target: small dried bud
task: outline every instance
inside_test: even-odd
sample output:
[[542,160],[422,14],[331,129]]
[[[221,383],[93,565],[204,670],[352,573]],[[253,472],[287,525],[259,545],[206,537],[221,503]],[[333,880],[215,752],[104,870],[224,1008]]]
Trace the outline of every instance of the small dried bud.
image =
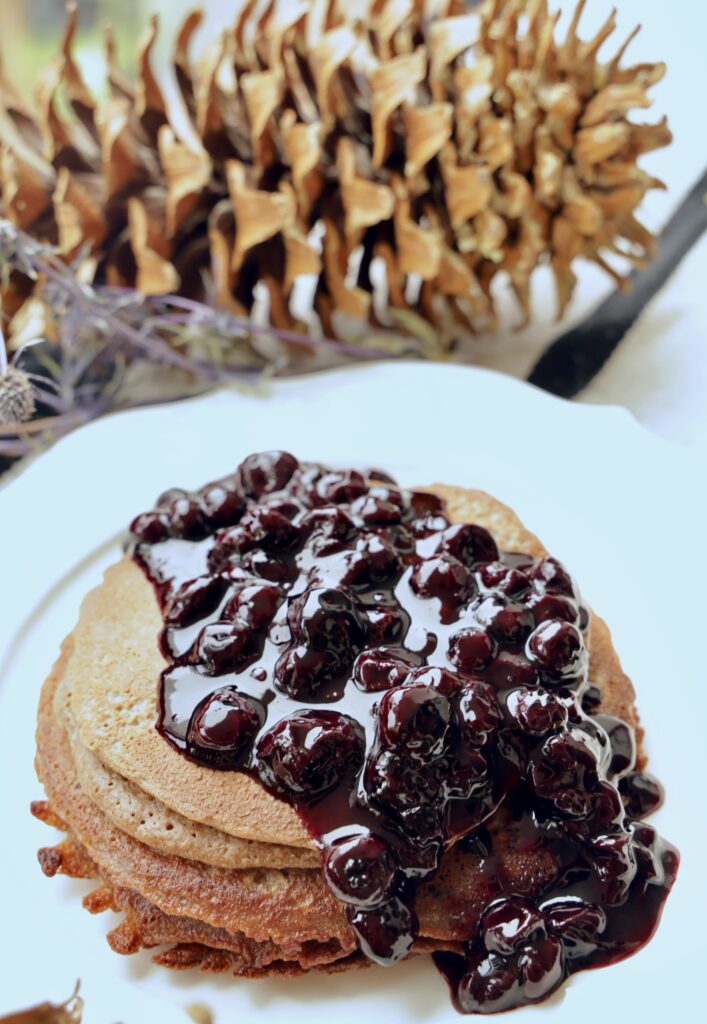
[[0,425],[10,425],[27,421],[32,417],[35,411],[35,403],[34,388],[30,379],[26,373],[14,366],[10,366],[0,378]]

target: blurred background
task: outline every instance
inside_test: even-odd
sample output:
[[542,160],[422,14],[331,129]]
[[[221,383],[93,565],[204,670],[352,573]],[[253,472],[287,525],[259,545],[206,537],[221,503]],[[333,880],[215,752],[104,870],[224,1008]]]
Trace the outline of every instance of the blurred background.
[[[218,29],[232,22],[235,10],[240,6],[237,0],[208,0],[201,5],[194,0],[77,0],[81,25],[76,40],[75,53],[87,82],[99,94],[104,90],[103,23],[110,22],[115,32],[120,67],[127,73],[133,73],[135,45],[152,12],[159,14],[161,30],[155,52],[157,64],[165,66],[174,34],[185,14],[196,6],[204,6],[206,18],[195,38],[196,49]],[[0,56],[5,73],[13,83],[26,89],[32,89],[39,73],[56,52],[66,18],[66,0],[0,0]]]
[[[671,439],[707,445],[707,292],[703,284],[707,242],[706,233],[601,371],[579,397],[580,401],[620,404],[629,408],[645,425]],[[655,121],[667,114],[674,137],[673,145],[646,156],[641,167],[666,182],[667,190],[650,192],[641,210],[641,220],[657,234],[707,165],[707,137],[704,130],[705,76],[704,46],[707,35],[707,4],[702,0],[588,0],[581,21],[581,36],[590,37],[617,3],[618,30],[612,40],[626,38],[639,21],[643,27],[626,54],[625,63],[666,60],[668,76],[652,91],[653,105],[649,112],[636,111],[635,119]],[[159,15],[160,31],[151,62],[168,95],[172,76],[169,57],[175,32],[187,12],[199,5],[198,0],[78,0],[79,26],[73,50],[87,82],[99,96],[105,91],[102,25],[109,20],[114,29],[119,67],[134,79],[136,43],[153,11]],[[612,284],[597,267],[585,263],[580,270],[580,286],[562,325],[555,322],[550,273],[544,268],[538,271],[533,286],[536,297],[534,322],[527,329],[477,337],[467,360],[524,378],[553,338],[585,317],[611,290]],[[57,52],[65,21],[65,0],[0,0],[0,66],[5,77],[30,100],[40,72]],[[218,30],[232,24],[244,0],[201,0],[206,16],[194,38],[193,51],[196,55]],[[566,27],[577,0],[550,0],[550,8],[562,10],[558,34]]]

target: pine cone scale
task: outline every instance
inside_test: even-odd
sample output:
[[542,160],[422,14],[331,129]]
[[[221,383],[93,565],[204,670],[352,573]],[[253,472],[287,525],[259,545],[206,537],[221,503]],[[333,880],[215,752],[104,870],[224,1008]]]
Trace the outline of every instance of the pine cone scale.
[[106,35],[110,98],[99,103],[87,88],[72,53],[77,11],[70,8],[60,54],[40,83],[37,110],[29,110],[0,74],[0,210],[17,225],[59,246],[67,259],[86,249],[101,280],[157,292],[177,290],[247,313],[254,307],[256,283],[264,281],[277,323],[307,329],[291,306],[298,280],[315,277],[313,302],[324,332],[338,330],[339,317],[398,327],[404,321],[381,306],[368,265],[380,256],[386,279],[389,308],[428,320],[444,341],[495,325],[492,285],[498,274],[506,274],[526,322],[531,314],[531,276],[542,262],[553,267],[560,314],[570,301],[577,280],[570,264],[583,256],[624,280],[607,258],[640,265],[652,254],[653,238],[635,217],[646,192],[663,184],[637,167],[637,159],[671,141],[666,123],[634,124],[628,114],[650,106],[648,91],[665,74],[663,63],[621,66],[629,38],[605,64],[597,55],[616,27],[613,13],[586,42],[578,36],[584,0],[579,1],[561,43],[557,41],[557,17],[543,0],[486,0],[470,13],[461,0],[319,0],[276,3],[242,5],[235,23],[195,62],[190,52],[202,14],[192,10],[179,31],[172,59],[192,138],[180,136],[151,65],[158,23],[152,18],[138,46],[135,88],[117,72],[112,35]]

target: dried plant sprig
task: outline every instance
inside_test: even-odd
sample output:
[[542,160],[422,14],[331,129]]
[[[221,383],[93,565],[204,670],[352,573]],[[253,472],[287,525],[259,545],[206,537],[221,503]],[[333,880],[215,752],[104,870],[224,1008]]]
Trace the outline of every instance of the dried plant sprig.
[[28,374],[14,366],[9,366],[0,376],[0,425],[14,425],[31,419],[36,409],[36,403],[32,381]]
[[4,334],[0,322],[0,426],[5,425],[22,423],[31,419],[35,412],[36,405],[32,380],[29,375],[17,367],[8,363]]
[[[290,371],[297,363],[297,348],[311,360],[318,349],[361,361],[420,353],[421,345],[414,339],[380,335],[367,345],[312,338],[253,323],[250,319],[175,295],[146,296],[134,289],[94,285],[81,280],[74,267],[66,265],[55,248],[37,241],[5,220],[0,220],[0,279],[7,289],[28,280],[34,284],[32,303],[23,305],[13,321],[15,351],[9,364],[4,344],[0,346],[0,455],[15,456],[31,453],[84,422],[112,409],[159,402],[201,391],[227,380],[243,381]],[[159,369],[158,379],[146,389],[139,381],[149,368]],[[21,367],[25,357],[37,355],[38,367],[32,373]],[[51,415],[31,418],[37,405],[47,407]]]
[[83,269],[98,281],[138,287],[145,292],[197,295],[239,315],[250,313],[259,287],[268,293],[271,322],[292,333],[305,329],[293,298],[300,280],[315,279],[313,309],[327,335],[341,334],[350,320],[432,326],[443,342],[496,324],[492,285],[503,271],[516,295],[524,322],[531,316],[531,279],[538,265],[551,265],[561,315],[576,288],[574,263],[585,257],[623,284],[624,274],[611,265],[639,265],[651,256],[655,240],[635,215],[647,191],[663,184],[638,166],[643,155],[671,141],[665,120],[645,125],[632,120],[630,111],[650,106],[649,91],[665,72],[663,63],[622,64],[631,35],[606,62],[598,54],[617,26],[614,12],[588,41],[579,37],[581,0],[562,34],[546,0],[485,0],[470,10],[465,0],[272,0],[239,0],[233,28],[215,40],[200,60],[189,52],[200,14],[192,10],[178,35],[173,60],[189,130],[170,120],[174,104],[167,104],[150,65],[158,21],[153,17],[140,42],[134,86],[116,72],[112,38],[108,37],[109,99],[100,103],[89,93],[72,53],[77,7],[71,5],[60,55],[41,80],[37,109],[32,109],[0,79],[0,194],[8,217],[38,238],[55,241],[67,260],[84,251]]

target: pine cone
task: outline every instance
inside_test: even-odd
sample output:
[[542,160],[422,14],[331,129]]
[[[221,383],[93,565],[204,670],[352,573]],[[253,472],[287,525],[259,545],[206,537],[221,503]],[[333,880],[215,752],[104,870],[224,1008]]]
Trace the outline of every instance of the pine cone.
[[[487,0],[474,10],[457,0],[276,0],[269,5],[247,0],[232,30],[222,34],[196,63],[188,52],[201,12],[190,13],[177,37],[173,63],[184,110],[167,104],[149,63],[158,27],[154,17],[138,48],[138,79],[134,88],[116,69],[112,37],[107,35],[109,98],[100,104],[87,89],[71,53],[77,10],[71,6],[60,56],[39,82],[36,108],[29,108],[0,74],[0,192],[4,214],[33,236],[57,244],[67,259],[83,258],[83,270],[100,283],[134,287],[152,294],[175,292],[249,315],[264,285],[270,321],[279,328],[305,329],[292,312],[294,291],[307,295],[326,335],[342,336],[353,321],[408,327],[421,317],[444,339],[495,326],[492,281],[503,270],[527,323],[531,313],[530,278],[537,265],[552,265],[561,316],[577,284],[572,263],[584,256],[624,283],[604,257],[613,253],[638,266],[653,252],[654,238],[634,215],[648,189],[664,186],[636,166],[639,156],[671,141],[667,123],[633,124],[627,112],[650,105],[646,90],[665,73],[663,63],[620,67],[629,39],[606,64],[596,54],[615,26],[613,13],[592,40],[581,42],[576,31],[585,0],[581,0],[561,43],[545,0]],[[29,284],[16,279],[4,302],[11,313],[25,301]]]

